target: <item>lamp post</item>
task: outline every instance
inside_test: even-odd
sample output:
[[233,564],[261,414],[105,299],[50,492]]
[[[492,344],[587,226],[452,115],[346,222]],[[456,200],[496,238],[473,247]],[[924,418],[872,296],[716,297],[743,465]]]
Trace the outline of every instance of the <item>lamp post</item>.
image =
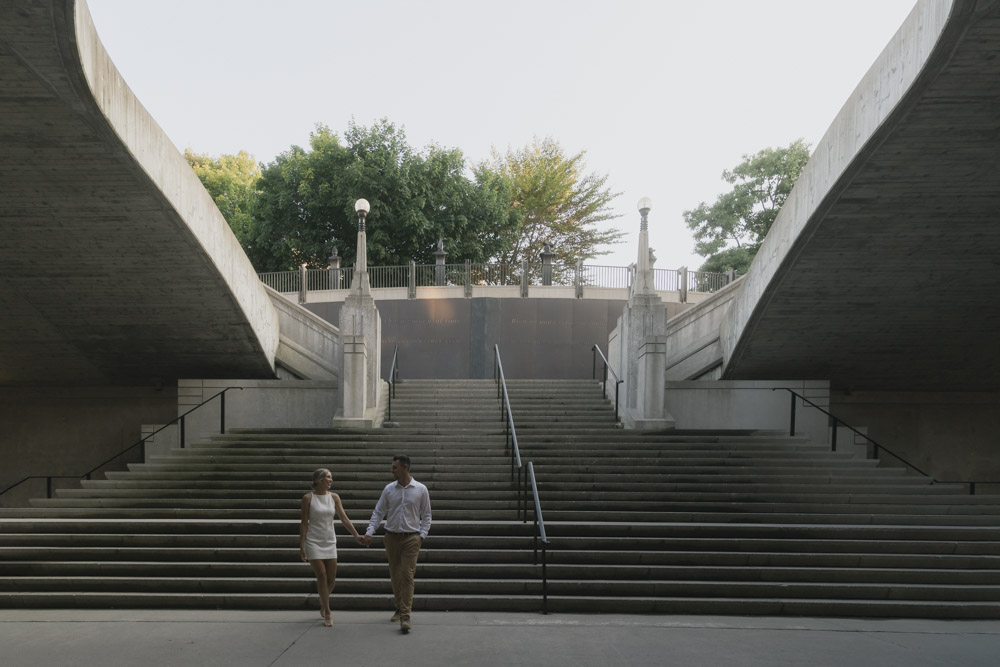
[[370,211],[370,205],[368,201],[362,198],[355,201],[355,210],[358,216],[358,231],[355,268],[353,280],[354,284],[358,286],[358,292],[364,295],[370,293],[370,288],[367,269],[366,234],[366,229],[365,224],[367,215]]
[[649,197],[644,197],[638,201],[637,207],[641,217],[637,269],[634,293],[648,293],[653,291],[653,287],[650,273],[649,258],[648,224],[648,214],[651,209],[652,201]]

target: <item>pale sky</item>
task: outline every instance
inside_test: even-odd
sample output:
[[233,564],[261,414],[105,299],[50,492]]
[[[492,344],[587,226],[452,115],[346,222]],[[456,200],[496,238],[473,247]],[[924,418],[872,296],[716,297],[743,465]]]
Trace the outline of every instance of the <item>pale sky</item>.
[[701,265],[681,213],[728,190],[720,175],[747,154],[803,138],[814,147],[862,77],[913,8],[916,0],[613,0],[508,0],[502,4],[463,0],[273,0],[172,0],[166,2],[87,0],[100,37],[133,92],[178,147],[216,155],[245,150],[266,164],[292,145],[308,146],[308,135],[318,122],[343,135],[351,119],[366,127],[382,116],[405,128],[409,143],[418,150],[429,144],[461,149],[470,164],[488,158],[492,149],[524,148],[534,136],[555,138],[570,155],[585,149],[588,171],[607,174],[619,217],[611,225],[629,232],[625,242],[590,264],[626,265],[636,260],[639,219],[635,202],[651,196],[650,245],[656,249],[658,269]]

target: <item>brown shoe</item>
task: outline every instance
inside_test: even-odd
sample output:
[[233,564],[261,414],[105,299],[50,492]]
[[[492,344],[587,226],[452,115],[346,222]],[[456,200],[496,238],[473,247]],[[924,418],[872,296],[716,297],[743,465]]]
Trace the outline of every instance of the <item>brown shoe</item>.
[[401,630],[404,634],[408,633],[411,629],[411,625],[409,617],[403,617],[400,624]]
[[391,623],[396,623],[401,621],[401,615],[400,613],[397,609],[394,614],[391,618]]

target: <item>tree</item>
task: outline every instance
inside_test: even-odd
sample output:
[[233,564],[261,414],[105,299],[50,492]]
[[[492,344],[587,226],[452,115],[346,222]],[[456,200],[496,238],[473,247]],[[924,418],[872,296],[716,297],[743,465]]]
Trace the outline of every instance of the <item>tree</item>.
[[547,243],[558,261],[571,264],[609,252],[599,247],[619,242],[624,233],[618,230],[597,228],[600,223],[621,217],[611,213],[610,204],[621,193],[612,193],[604,186],[608,176],[585,172],[585,150],[568,157],[557,142],[551,138],[535,140],[523,149],[501,155],[494,148],[491,159],[478,165],[475,172],[480,183],[504,183],[510,194],[510,210],[516,217],[516,225],[502,228],[504,251],[495,257],[500,261],[515,264],[525,259],[535,262]]
[[260,166],[252,156],[243,151],[235,155],[222,154],[217,159],[207,154],[194,153],[191,149],[185,149],[184,156],[206,188],[243,247],[247,249],[253,226],[252,215],[257,196],[257,185],[262,173]]
[[711,207],[703,202],[696,208],[682,213],[687,224],[694,233],[696,253],[708,259],[699,270],[723,272],[733,269],[745,273],[809,158],[809,145],[800,139],[783,148],[767,148],[752,155],[743,155],[743,161],[732,170],[723,171],[722,178],[733,187],[730,191],[720,195]]
[[346,267],[352,265],[355,255],[357,220],[353,204],[359,197],[369,200],[371,208],[366,221],[369,265],[401,265],[409,262],[432,263],[438,239],[445,238],[450,262],[469,260],[480,262],[501,252],[508,236],[502,231],[516,222],[508,209],[509,197],[504,183],[465,177],[465,160],[460,150],[430,146],[419,154],[408,145],[404,130],[384,119],[367,128],[352,123],[342,139],[320,124],[310,136],[309,150],[294,146],[265,167],[259,186],[260,194],[255,212],[251,260],[259,271],[292,269],[302,264],[324,266],[335,242]]

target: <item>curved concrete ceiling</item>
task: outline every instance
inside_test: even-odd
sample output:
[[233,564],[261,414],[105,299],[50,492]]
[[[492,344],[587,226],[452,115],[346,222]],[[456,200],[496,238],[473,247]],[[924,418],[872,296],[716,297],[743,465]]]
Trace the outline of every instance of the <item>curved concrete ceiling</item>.
[[273,377],[278,319],[265,292],[232,233],[187,163],[128,89],[101,46],[84,3],[71,0],[25,0],[0,4],[0,385],[92,384],[142,384],[171,381],[180,377]]
[[747,275],[724,337],[726,379],[829,379],[836,389],[951,391],[1000,389],[1000,104],[1000,1],[924,0],[917,7],[854,94],[816,150]]

